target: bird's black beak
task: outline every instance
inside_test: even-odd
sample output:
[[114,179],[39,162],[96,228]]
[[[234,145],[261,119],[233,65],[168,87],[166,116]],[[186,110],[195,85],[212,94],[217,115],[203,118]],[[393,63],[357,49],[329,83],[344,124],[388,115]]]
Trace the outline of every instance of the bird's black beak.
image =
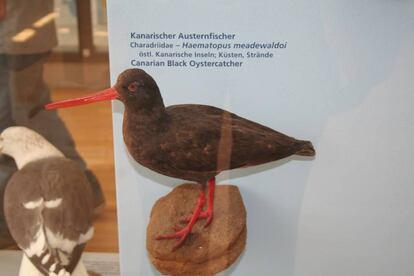
[[110,100],[119,99],[119,94],[116,89],[112,88],[109,88],[92,95],[77,98],[73,99],[64,100],[59,102],[52,103],[45,105],[45,109],[48,110],[63,108],[65,108],[75,106],[88,104],[101,101],[105,101]]

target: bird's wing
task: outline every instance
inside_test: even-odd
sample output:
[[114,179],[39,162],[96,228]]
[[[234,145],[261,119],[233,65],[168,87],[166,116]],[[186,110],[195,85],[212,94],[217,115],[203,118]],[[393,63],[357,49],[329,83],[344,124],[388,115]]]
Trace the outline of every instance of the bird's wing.
[[158,143],[153,153],[149,154],[156,157],[159,163],[180,170],[197,172],[216,171],[217,153],[216,149],[220,140],[221,129],[219,124],[211,124],[212,121],[220,121],[222,116],[222,111],[212,106],[207,115],[206,111],[202,107],[209,108],[208,106],[192,105],[177,105],[167,107],[167,112],[171,119],[170,128],[163,138],[161,137],[162,142]]
[[13,175],[6,188],[5,195],[5,216],[11,234],[19,246],[39,271],[47,275],[52,271],[59,275],[69,275],[75,268],[79,260],[86,242],[93,235],[92,220],[93,205],[92,200],[92,194],[82,171],[72,161],[62,158],[54,158],[32,162]]
[[169,132],[169,137],[165,137],[157,150],[162,153],[158,156],[165,163],[169,163],[179,169],[202,172],[209,171],[218,171],[260,164],[283,158],[295,153],[299,147],[298,140],[257,123],[243,118],[234,114],[215,107],[203,105],[175,105],[167,108],[167,112],[172,118],[173,136]]

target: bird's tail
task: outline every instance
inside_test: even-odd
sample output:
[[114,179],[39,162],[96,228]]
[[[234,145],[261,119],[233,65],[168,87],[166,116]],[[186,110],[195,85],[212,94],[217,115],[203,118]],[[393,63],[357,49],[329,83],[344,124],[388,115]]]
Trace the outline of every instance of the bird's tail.
[[315,151],[313,146],[311,142],[309,141],[298,140],[298,141],[300,145],[299,149],[296,153],[296,155],[305,156],[315,156]]
[[80,259],[76,267],[72,273],[71,275],[74,276],[87,276],[89,275],[86,268],[82,262]]

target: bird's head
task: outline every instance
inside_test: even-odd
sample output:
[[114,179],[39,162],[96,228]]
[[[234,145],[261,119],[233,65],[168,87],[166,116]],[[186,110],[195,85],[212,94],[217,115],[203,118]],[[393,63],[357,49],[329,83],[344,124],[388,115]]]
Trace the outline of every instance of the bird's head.
[[0,154],[4,154],[13,157],[16,163],[20,169],[22,167],[29,162],[40,159],[55,156],[63,156],[63,154],[58,150],[44,138],[39,134],[32,130],[28,128],[20,126],[15,126],[5,129],[0,135]]
[[145,109],[151,110],[156,106],[163,106],[163,102],[157,84],[153,78],[143,70],[134,68],[135,69],[128,69],[121,73],[118,77],[116,84],[112,87],[89,96],[66,100],[49,104],[44,107],[48,110],[81,105],[102,101],[118,99],[124,103],[127,107],[140,110]]
[[30,130],[24,127],[9,127],[4,130],[0,135],[0,153],[11,156],[15,153],[25,148],[25,141],[30,140],[29,136],[34,136],[36,141],[38,138],[33,135]]

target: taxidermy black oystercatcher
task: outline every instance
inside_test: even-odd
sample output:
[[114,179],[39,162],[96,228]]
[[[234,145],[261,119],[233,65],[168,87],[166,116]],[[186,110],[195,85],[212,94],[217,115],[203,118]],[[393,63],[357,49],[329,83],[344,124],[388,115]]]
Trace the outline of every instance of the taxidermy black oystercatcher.
[[90,96],[49,104],[45,109],[53,109],[73,106],[105,100],[117,99],[123,102],[125,106],[123,129],[124,140],[129,152],[138,163],[152,170],[168,176],[204,183],[208,183],[209,198],[207,210],[203,211],[205,203],[205,196],[202,190],[192,215],[187,219],[188,223],[186,227],[175,233],[159,236],[158,239],[179,238],[175,248],[179,247],[190,233],[193,225],[198,219],[203,218],[207,219],[206,225],[210,224],[213,218],[213,207],[215,183],[215,176],[222,171],[232,169],[257,165],[281,159],[293,155],[312,156],[316,153],[310,141],[297,140],[274,130],[221,109],[211,106],[191,104],[177,105],[165,107],[158,86],[152,77],[141,69],[129,69],[120,74],[114,87]]
[[82,253],[87,241],[93,237],[92,215],[93,211],[93,196],[88,181],[81,168],[73,161],[65,158],[61,152],[37,133],[24,127],[11,127],[4,130],[0,135],[0,153],[13,157],[19,170],[13,174],[6,187],[4,198],[4,210],[6,221],[12,236],[24,253],[19,276],[38,276],[42,275],[57,276],[87,276],[87,272],[80,259]]

